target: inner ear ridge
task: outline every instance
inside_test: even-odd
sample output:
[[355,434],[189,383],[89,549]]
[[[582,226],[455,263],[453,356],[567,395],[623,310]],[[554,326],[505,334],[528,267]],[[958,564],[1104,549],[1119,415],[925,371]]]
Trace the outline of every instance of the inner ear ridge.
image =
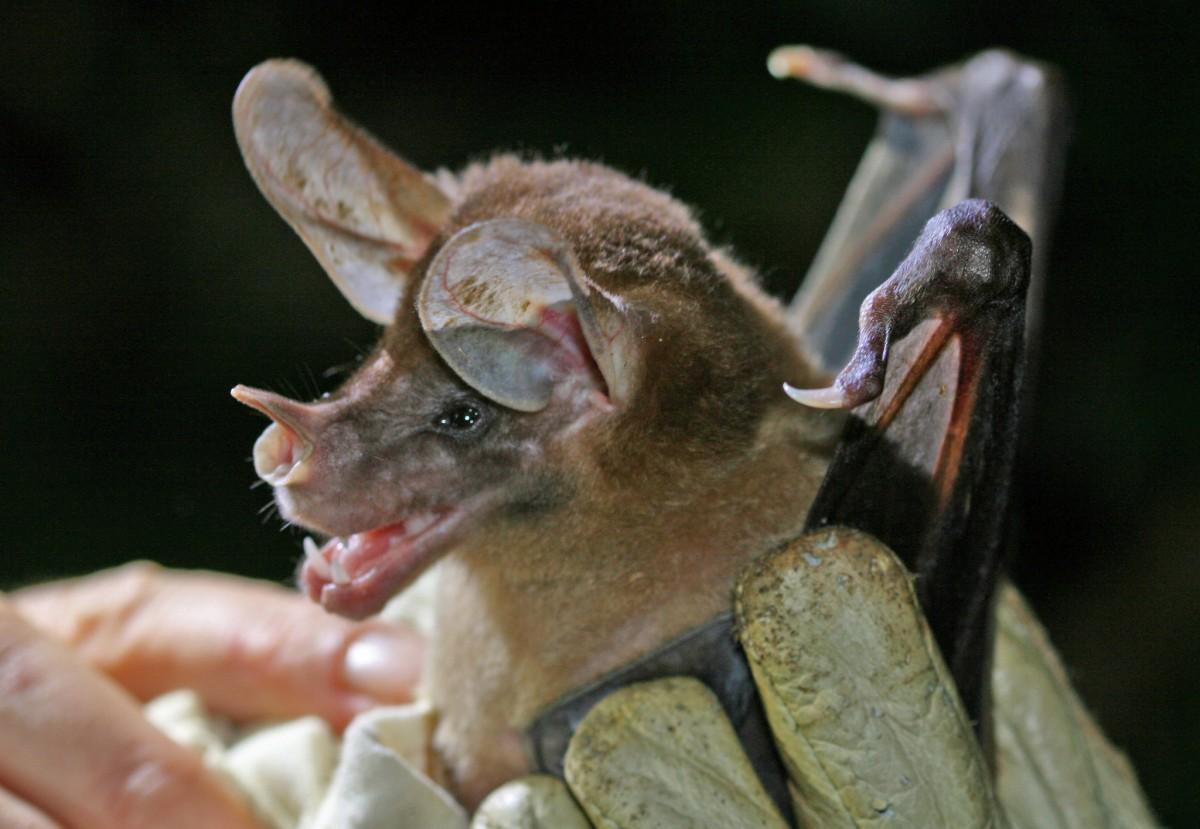
[[[556,231],[540,223],[516,218],[501,218],[472,224],[450,238],[431,262],[417,301],[418,316],[429,340],[451,369],[465,382],[496,401],[525,410],[546,405],[553,392],[553,384],[566,373],[582,374],[607,397],[609,386],[604,367],[597,358],[597,344],[605,342],[598,331],[589,335],[587,316],[596,293],[580,283],[584,276],[570,246]],[[487,369],[494,355],[468,353],[460,346],[467,341],[473,348],[488,349],[486,332],[490,332],[491,347],[510,355],[520,352],[527,361],[527,378],[519,379],[515,363],[506,362],[503,377]],[[534,348],[527,334],[535,334],[549,349]],[[478,329],[467,338],[450,333],[460,328]],[[513,382],[512,395],[503,383]]]

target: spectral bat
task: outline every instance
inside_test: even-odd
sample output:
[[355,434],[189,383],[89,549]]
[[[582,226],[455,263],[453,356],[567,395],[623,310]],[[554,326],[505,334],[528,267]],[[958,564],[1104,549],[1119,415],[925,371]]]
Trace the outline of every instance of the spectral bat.
[[[333,395],[308,404],[239,385],[232,394],[274,420],[255,445],[254,460],[286,519],[331,538],[321,546],[306,539],[301,587],[327,609],[355,617],[370,614],[437,559],[442,567],[430,680],[441,717],[434,741],[453,787],[469,804],[530,765],[521,732],[547,704],[727,609],[733,576],[747,557],[799,534],[833,452],[842,417],[790,403],[780,385],[819,386],[828,375],[810,359],[780,305],[761,293],[749,271],[707,242],[687,209],[667,196],[595,163],[494,158],[455,174],[422,175],[335,112],[322,80],[301,63],[271,60],[249,73],[234,99],[235,128],[248,167],[267,198],[294,227],[356,310],[388,328],[358,372]],[[1023,235],[993,206],[970,202],[930,224],[926,265],[953,250],[1004,269],[1022,261]],[[883,343],[893,324],[916,325],[944,280],[941,269],[927,266],[912,299],[866,316],[864,339]],[[860,388],[831,401],[841,406],[869,401],[880,389]],[[951,294],[954,309],[977,305],[969,283],[966,290]],[[989,264],[973,271],[975,280],[995,272]]]

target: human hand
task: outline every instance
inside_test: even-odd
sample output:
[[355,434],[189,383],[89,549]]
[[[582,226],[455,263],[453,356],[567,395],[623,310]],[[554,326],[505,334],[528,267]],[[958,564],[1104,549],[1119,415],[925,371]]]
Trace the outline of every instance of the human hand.
[[172,742],[147,723],[137,702],[180,686],[196,689],[212,712],[240,721],[318,714],[339,729],[366,707],[409,700],[422,670],[424,643],[413,631],[376,622],[354,623],[329,615],[282,587],[214,574],[171,572],[144,563],[16,592],[0,603],[0,825],[40,827],[249,827],[257,825],[235,795],[206,770],[196,755]]

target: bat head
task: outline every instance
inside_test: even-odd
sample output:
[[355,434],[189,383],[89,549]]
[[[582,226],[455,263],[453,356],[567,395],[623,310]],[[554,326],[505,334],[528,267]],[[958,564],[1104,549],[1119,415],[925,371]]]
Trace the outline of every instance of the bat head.
[[307,593],[328,609],[355,617],[372,613],[443,553],[504,523],[567,502],[610,453],[637,442],[697,457],[753,437],[751,426],[779,382],[749,368],[773,361],[758,341],[728,331],[762,325],[685,208],[662,194],[598,165],[576,162],[526,163],[504,156],[455,176],[426,177],[336,113],[322,80],[296,61],[269,61],[249,73],[235,97],[233,120],[248,168],[268,199],[300,235],[347,299],[366,317],[387,326],[382,341],[338,392],[309,404],[239,385],[232,394],[274,420],[254,446],[255,471],[272,486],[283,518],[331,538],[321,546],[308,540],[300,580]]

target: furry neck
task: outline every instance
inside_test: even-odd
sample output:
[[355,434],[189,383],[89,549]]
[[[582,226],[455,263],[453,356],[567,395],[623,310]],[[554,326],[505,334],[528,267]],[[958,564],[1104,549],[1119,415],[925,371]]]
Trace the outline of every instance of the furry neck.
[[[488,644],[502,654],[513,686],[521,689],[510,713],[515,725],[558,696],[650,650],[729,606],[733,580],[745,561],[770,546],[798,534],[828,460],[810,422],[797,425],[793,407],[782,416],[766,420],[751,450],[713,475],[690,474],[663,488],[661,480],[642,486],[581,488],[568,502],[531,520],[510,522],[499,531],[455,553],[447,563],[446,619],[438,647],[460,651],[481,649]],[[468,615],[477,621],[464,625]]]
[[635,487],[581,486],[574,498],[526,522],[515,522],[451,554],[440,565],[437,627],[430,667],[430,690],[441,715],[434,743],[456,789],[469,801],[527,770],[522,731],[540,712],[567,693],[640,656],[728,607],[736,573],[748,558],[798,533],[823,475],[839,419],[815,421],[794,409],[766,418],[752,446],[738,462],[723,465],[720,474],[682,475],[667,486],[660,479]]

